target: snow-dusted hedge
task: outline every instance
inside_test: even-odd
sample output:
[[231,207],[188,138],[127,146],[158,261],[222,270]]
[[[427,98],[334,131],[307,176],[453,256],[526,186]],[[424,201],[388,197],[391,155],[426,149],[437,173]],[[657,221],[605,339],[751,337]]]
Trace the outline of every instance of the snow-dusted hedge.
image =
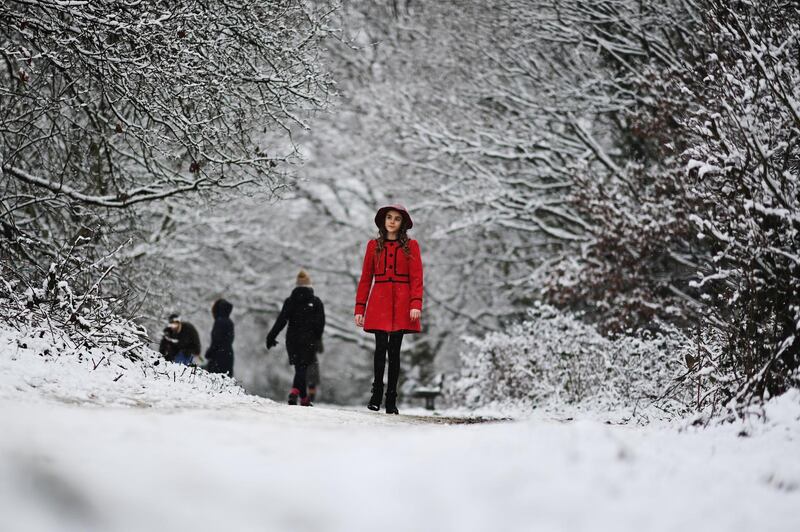
[[468,408],[495,407],[520,411],[539,407],[582,406],[594,409],[639,409],[655,407],[671,414],[680,412],[689,400],[687,389],[672,384],[687,371],[683,361],[689,347],[676,335],[652,335],[648,337],[621,336],[611,339],[602,335],[591,325],[547,305],[538,305],[530,310],[527,320],[511,326],[504,332],[492,333],[483,338],[468,338],[467,342],[475,349],[461,355],[462,368],[458,377],[449,381],[446,392],[451,403]]
[[56,326],[52,328],[46,323],[17,324],[16,328],[0,324],[0,399],[53,399],[68,402],[142,407],[207,405],[210,399],[219,404],[249,401],[249,396],[231,379],[226,376],[208,373],[204,370],[166,362],[155,352],[148,349],[121,321],[105,329],[103,334],[111,341],[87,343]]
[[55,265],[41,287],[19,286],[0,277],[0,399],[20,396],[41,397],[66,401],[139,406],[187,406],[207,403],[213,396],[215,404],[255,401],[232,379],[197,368],[170,363],[148,347],[149,340],[144,329],[132,321],[120,317],[110,305],[110,299],[98,297],[95,289],[82,294],[75,294],[67,281],[57,279]]

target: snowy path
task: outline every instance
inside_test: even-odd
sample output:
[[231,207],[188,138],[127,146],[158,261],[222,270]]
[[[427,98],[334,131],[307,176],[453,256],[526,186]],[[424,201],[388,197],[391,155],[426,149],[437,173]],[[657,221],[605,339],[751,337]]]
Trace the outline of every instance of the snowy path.
[[681,434],[673,428],[635,428],[584,421],[561,423],[543,420],[475,425],[428,425],[391,416],[320,408],[290,407],[271,403],[215,409],[143,409],[0,400],[0,530],[118,531],[126,530],[352,531],[614,531],[685,530],[689,531],[800,530],[800,443],[797,430],[773,429],[749,438],[737,438],[731,427]]

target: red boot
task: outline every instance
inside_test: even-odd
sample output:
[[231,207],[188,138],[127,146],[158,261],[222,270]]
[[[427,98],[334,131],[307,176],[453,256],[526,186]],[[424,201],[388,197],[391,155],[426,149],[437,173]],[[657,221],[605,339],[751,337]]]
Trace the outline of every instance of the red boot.
[[288,400],[288,404],[291,405],[297,405],[298,395],[299,397],[300,391],[300,390],[296,388],[292,388],[289,395]]

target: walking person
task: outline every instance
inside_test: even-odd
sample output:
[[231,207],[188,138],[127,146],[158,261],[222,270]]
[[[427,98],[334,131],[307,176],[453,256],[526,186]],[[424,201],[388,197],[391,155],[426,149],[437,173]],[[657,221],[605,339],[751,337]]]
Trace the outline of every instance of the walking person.
[[189,365],[193,363],[195,357],[199,357],[201,350],[201,345],[199,335],[196,328],[190,323],[182,320],[177,313],[172,313],[168,319],[168,324],[163,333],[159,348],[159,352],[164,356],[165,360],[181,364]]
[[421,332],[420,319],[423,299],[423,269],[418,241],[408,238],[407,231],[413,227],[413,222],[407,209],[400,204],[381,207],[376,213],[375,222],[378,228],[378,237],[369,241],[366,248],[360,280],[357,288],[354,318],[356,325],[375,335],[374,376],[368,408],[374,411],[379,410],[383,393],[383,379],[387,356],[389,364],[386,389],[385,406],[387,414],[398,414],[397,403],[397,389],[400,367],[400,352],[404,334]]
[[207,361],[206,370],[212,373],[223,373],[233,378],[233,368],[234,354],[233,350],[234,332],[234,325],[230,317],[234,305],[221,297],[212,304],[211,311],[214,321],[211,333],[211,343],[205,355]]
[[325,316],[323,302],[314,293],[310,277],[306,271],[301,269],[296,278],[296,286],[289,297],[285,300],[280,313],[266,339],[267,350],[277,345],[276,337],[287,324],[286,345],[290,363],[296,369],[288,401],[289,405],[296,405],[299,397],[302,406],[313,406],[307,392],[307,375],[308,367],[315,363],[325,324]]

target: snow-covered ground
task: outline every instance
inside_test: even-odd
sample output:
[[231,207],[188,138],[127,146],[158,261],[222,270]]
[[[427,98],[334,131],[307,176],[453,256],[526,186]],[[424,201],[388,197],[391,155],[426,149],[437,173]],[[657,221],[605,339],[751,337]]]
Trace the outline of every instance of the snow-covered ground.
[[321,407],[291,407],[210,386],[202,375],[191,382],[142,376],[132,371],[116,381],[113,361],[106,376],[97,368],[21,350],[15,340],[0,344],[0,531],[96,531],[209,530],[349,532],[372,531],[669,531],[800,531],[800,392],[789,393],[768,406],[766,423],[680,430],[682,425],[619,426],[592,420],[559,421],[543,416],[518,421],[467,425],[430,423],[424,418]]

